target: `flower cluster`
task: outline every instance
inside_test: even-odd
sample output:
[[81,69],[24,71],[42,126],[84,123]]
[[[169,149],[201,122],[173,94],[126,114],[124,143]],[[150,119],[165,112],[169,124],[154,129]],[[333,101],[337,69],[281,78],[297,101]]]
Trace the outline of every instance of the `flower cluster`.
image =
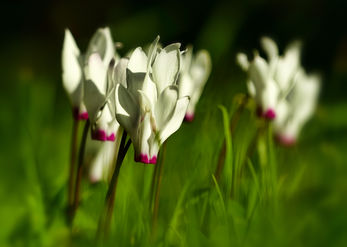
[[261,38],[261,45],[267,56],[268,61],[261,57],[256,50],[253,60],[249,61],[244,53],[237,54],[237,61],[243,70],[247,72],[248,76],[247,85],[249,93],[255,100],[258,108],[259,115],[270,120],[274,120],[275,129],[279,140],[284,144],[289,145],[295,143],[298,134],[304,123],[310,118],[314,111],[318,95],[320,79],[317,75],[307,75],[305,71],[300,64],[301,43],[297,42],[291,43],[286,49],[284,55],[280,56],[278,50],[276,43],[268,37]]
[[74,110],[74,117],[79,120],[86,119],[90,121],[92,129],[91,134],[93,139],[101,141],[115,141],[120,131],[120,126],[130,135],[135,151],[135,160],[144,163],[156,163],[159,149],[163,142],[179,128],[185,116],[191,120],[197,103],[210,72],[211,64],[209,55],[207,51],[200,51],[194,59],[190,47],[186,53],[181,51],[179,42],[162,48],[158,45],[159,37],[154,40],[146,54],[140,46],[130,53],[129,57],[119,58],[109,28],[102,28],[97,30],[90,42],[86,54],[81,54],[70,31],[66,29],[62,56],[63,78],[63,84],[68,94]]

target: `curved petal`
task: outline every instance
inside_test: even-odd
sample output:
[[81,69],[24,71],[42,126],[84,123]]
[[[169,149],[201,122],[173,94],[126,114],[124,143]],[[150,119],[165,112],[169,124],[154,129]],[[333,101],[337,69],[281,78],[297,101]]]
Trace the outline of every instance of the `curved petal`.
[[171,119],[175,109],[177,103],[178,97],[178,91],[177,86],[169,86],[161,93],[155,105],[154,114],[159,131],[164,127],[167,122]]
[[268,65],[264,59],[257,55],[256,55],[253,62],[250,64],[249,71],[251,81],[253,82],[257,90],[257,92],[259,88],[260,90],[259,89],[260,92],[262,88],[264,88],[268,81],[269,77],[269,69]]
[[171,118],[159,133],[160,143],[162,143],[180,127],[186,113],[189,102],[189,97],[183,97],[185,98],[180,98],[177,102],[174,112]]
[[89,116],[92,123],[95,122],[100,110],[105,103],[105,95],[99,91],[99,90],[95,84],[95,83],[90,80],[86,80],[85,82],[84,89],[84,103],[86,107]]
[[135,130],[136,130],[140,115],[139,113],[138,104],[131,94],[120,84],[117,84],[115,93],[116,95],[116,118],[119,124],[131,135],[133,135]]
[[140,72],[145,73],[147,72],[147,57],[145,53],[142,49],[143,48],[139,47],[135,49],[130,57],[128,64],[128,71],[129,69],[132,73],[136,73]]
[[247,55],[243,53],[238,53],[236,56],[236,61],[243,70],[246,71],[249,69],[250,64],[248,60]]
[[[82,99],[82,90],[81,86],[82,78],[82,71],[81,66],[79,61],[80,57],[80,52],[70,31],[66,28],[65,33],[63,48],[62,53],[62,66],[63,74],[62,72],[63,85],[65,89],[71,98],[72,103],[76,106],[79,106],[79,104]],[[74,91],[79,88],[81,89],[77,93]],[[71,95],[75,92],[74,96]]]
[[178,43],[172,44],[166,47],[159,52],[156,57],[153,64],[152,69],[152,73],[153,79],[157,86],[159,95],[166,87],[175,83],[176,82],[180,67],[180,50],[179,52],[180,44]]
[[107,26],[106,28],[100,28],[96,31],[91,40],[88,47],[86,54],[86,56],[87,60],[89,56],[93,53],[98,53],[100,56],[105,66],[108,66],[109,63],[114,56],[115,54],[115,49],[110,30]]
[[267,56],[270,61],[276,59],[278,56],[278,48],[276,44],[271,38],[267,37],[263,37],[262,39],[261,37],[261,45]]
[[103,63],[99,54],[97,53],[92,53],[88,59],[88,64],[85,69],[86,77],[87,80],[91,80],[95,85],[98,89],[101,94],[106,95],[106,91],[107,87],[106,82],[107,84],[107,68]]
[[[209,54],[206,50],[200,50],[196,55],[192,63],[191,71],[191,75],[194,80],[196,84],[198,84],[202,87],[203,87],[207,81],[208,77],[210,74],[212,65],[211,60],[211,58]],[[200,89],[202,92],[202,88]]]

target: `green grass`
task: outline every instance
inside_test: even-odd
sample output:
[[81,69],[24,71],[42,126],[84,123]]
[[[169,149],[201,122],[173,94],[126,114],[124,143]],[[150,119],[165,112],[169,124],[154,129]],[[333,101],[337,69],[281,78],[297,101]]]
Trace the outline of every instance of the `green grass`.
[[[272,142],[271,129],[256,120],[250,106],[244,110],[233,133],[228,130],[228,121],[236,110],[232,96],[237,92],[234,86],[224,86],[221,91],[229,90],[230,94],[209,90],[215,81],[212,76],[198,106],[196,119],[193,123],[185,124],[168,140],[162,180],[156,237],[151,236],[151,214],[149,208],[149,192],[154,166],[134,163],[132,147],[126,157],[120,175],[110,237],[104,245],[133,246],[344,246],[347,240],[345,235],[347,218],[346,205],[346,136],[347,122],[343,115],[347,110],[347,103],[320,104],[316,115],[306,126],[297,146],[290,148],[281,147]],[[2,220],[0,246],[64,246],[71,242],[72,246],[94,246],[95,233],[107,188],[105,183],[94,185],[83,182],[82,201],[75,220],[71,241],[69,229],[65,223],[65,214],[71,123],[69,106],[60,86],[51,82],[49,78],[31,78],[12,85],[13,91],[0,100],[16,99],[15,103],[2,110],[2,145],[0,187],[1,204],[0,216]],[[221,179],[217,181],[213,174],[218,161],[218,157],[225,137],[227,141],[226,162]],[[257,125],[262,130],[255,148],[249,153],[249,148],[257,132]],[[235,83],[240,79],[236,76],[228,79]]]

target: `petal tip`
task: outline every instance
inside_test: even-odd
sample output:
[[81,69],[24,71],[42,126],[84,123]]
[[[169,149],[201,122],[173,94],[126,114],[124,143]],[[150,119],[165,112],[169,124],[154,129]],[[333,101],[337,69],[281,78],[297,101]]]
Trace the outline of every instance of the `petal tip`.
[[105,131],[101,129],[96,129],[98,130],[92,131],[92,139],[100,141],[106,141],[107,139],[107,135]]

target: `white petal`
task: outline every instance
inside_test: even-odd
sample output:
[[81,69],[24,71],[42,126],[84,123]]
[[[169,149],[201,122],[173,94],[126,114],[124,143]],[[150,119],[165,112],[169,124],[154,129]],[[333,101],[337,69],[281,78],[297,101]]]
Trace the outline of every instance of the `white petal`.
[[116,118],[118,122],[130,135],[134,134],[135,129],[136,130],[139,119],[139,109],[137,101],[132,97],[134,96],[130,94],[121,84],[117,84],[116,89]]
[[155,105],[155,117],[158,129],[161,130],[172,117],[173,114],[177,103],[178,95],[178,91],[177,86],[168,86],[159,96],[159,98]]
[[261,45],[264,50],[265,51],[267,56],[270,61],[277,58],[278,56],[278,48],[276,44],[273,40],[268,37],[264,37],[262,38],[261,39]]
[[91,80],[95,85],[98,89],[101,94],[106,95],[106,91],[107,87],[106,83],[107,81],[107,67],[103,63],[99,54],[97,53],[92,53],[88,59],[88,64],[85,69],[86,77],[87,80]]
[[261,99],[262,97],[262,107],[264,112],[266,112],[268,110],[275,110],[278,102],[279,94],[279,90],[277,85],[276,82],[271,79],[269,79],[263,91],[262,92]]
[[128,68],[131,72],[136,73],[141,72],[146,73],[147,71],[147,57],[145,53],[142,49],[143,48],[139,47],[135,49],[130,58],[128,64]]
[[209,54],[206,50],[200,50],[196,55],[192,63],[191,71],[191,75],[195,83],[199,85],[199,90],[202,92],[203,87],[207,81],[209,74],[210,76],[211,68],[211,58]]
[[249,68],[250,64],[248,60],[247,55],[243,53],[238,53],[236,57],[236,60],[237,62],[244,71],[247,71]]
[[101,147],[96,156],[91,163],[91,168],[89,176],[91,181],[93,182],[97,182],[101,180],[102,179],[107,179],[113,158],[115,149],[115,143],[111,142],[104,142]]
[[[63,76],[62,74],[63,82],[63,86],[70,96],[73,104],[78,107],[82,99],[82,89],[81,85],[82,81],[82,71],[79,60],[80,58],[80,52],[78,48],[72,35],[68,29],[66,29],[65,34],[63,47],[62,54],[62,62]],[[77,90],[79,92],[74,92]],[[72,98],[72,93],[74,95]]]
[[126,86],[126,70],[128,65],[129,59],[125,58],[121,58],[117,64],[114,70],[113,69],[113,73],[112,77],[115,83],[116,84],[120,83],[124,86]]
[[111,33],[109,28],[99,28],[93,36],[89,44],[86,54],[87,59],[93,53],[98,53],[100,56],[105,66],[108,66],[109,63],[114,56],[115,54],[115,50],[114,43],[112,39]]
[[148,71],[149,71],[157,54],[158,44],[160,38],[159,35],[158,35],[154,41],[152,43],[149,48],[148,53],[147,70]]
[[150,113],[148,112],[143,115],[139,123],[136,134],[132,136],[135,152],[135,156],[139,157],[140,155],[142,156],[146,155],[148,160],[150,155],[149,150],[149,145],[148,141],[152,133],[150,121]]
[[86,80],[85,82],[84,89],[84,103],[86,107],[89,117],[92,123],[95,121],[98,115],[101,108],[105,103],[105,96],[104,94],[100,92],[95,83],[90,80]]
[[176,43],[177,44],[172,44],[166,47],[159,52],[156,57],[154,61],[152,69],[153,81],[156,83],[159,95],[166,87],[175,83],[179,72],[180,66],[180,52],[179,50],[180,44]]
[[257,91],[261,91],[265,86],[266,85],[269,78],[269,69],[268,65],[264,59],[257,55],[258,56],[255,56],[254,60],[250,65],[249,69],[250,77],[251,80],[254,84],[257,90]]
[[162,143],[180,127],[186,113],[189,102],[189,98],[187,97],[183,97],[185,98],[180,98],[177,102],[174,113],[173,114],[171,118],[160,132],[160,143]]

